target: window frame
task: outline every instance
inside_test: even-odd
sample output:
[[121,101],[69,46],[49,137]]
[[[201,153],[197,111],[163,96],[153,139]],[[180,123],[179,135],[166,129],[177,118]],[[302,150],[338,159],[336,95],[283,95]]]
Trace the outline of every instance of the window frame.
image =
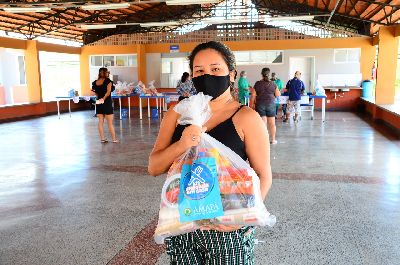
[[[128,67],[138,67],[137,57],[137,53],[130,53],[128,54],[102,54],[90,55],[89,58],[89,65],[91,68],[106,67],[113,67],[117,68]],[[114,65],[109,66],[105,66],[104,61],[104,57],[106,57],[106,56],[110,57],[114,57]],[[92,65],[92,58],[95,57],[102,57],[102,65],[100,66],[96,65]],[[126,64],[128,65],[121,66],[117,65],[117,57],[122,57],[125,56],[126,58]],[[129,65],[129,57],[131,56],[136,57],[136,59],[134,61],[137,63],[134,65]]]
[[[351,64],[360,63],[361,55],[361,49],[359,48],[338,48],[333,50],[333,63],[336,64]],[[346,61],[338,62],[336,59],[336,52],[338,51],[346,51]],[[358,61],[349,61],[349,51],[355,51],[355,49],[358,53]]]
[[[239,65],[283,65],[284,63],[285,54],[284,50],[254,50],[242,51],[238,50],[240,51],[234,51],[235,57],[236,55],[236,53],[246,53],[247,51],[248,55],[249,61],[246,62],[242,61],[236,61],[236,64]],[[254,56],[253,52],[266,52],[264,53],[273,52],[278,52],[282,54],[282,58],[281,62],[274,63],[272,62],[265,62],[267,61],[262,62],[258,62],[254,61],[253,56]]]
[[[19,85],[23,86],[26,85],[27,85],[26,70],[26,68],[25,55],[19,55],[17,56],[18,64],[19,81]],[[21,74],[20,63],[19,59],[22,58],[22,65],[23,63],[22,67],[24,72],[23,73],[23,78],[24,76],[23,81],[25,82],[21,82]]]

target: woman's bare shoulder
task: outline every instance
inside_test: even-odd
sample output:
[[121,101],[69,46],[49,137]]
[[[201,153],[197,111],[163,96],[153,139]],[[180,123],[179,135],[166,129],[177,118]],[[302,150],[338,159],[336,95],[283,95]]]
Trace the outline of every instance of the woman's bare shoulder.
[[254,110],[251,108],[247,106],[243,106],[237,114],[237,116],[240,120],[244,122],[246,121],[250,122],[255,120],[253,119],[260,119],[260,117],[258,113]]
[[166,123],[170,123],[171,122],[175,124],[179,118],[180,116],[174,109],[174,107],[170,107],[164,115],[163,119],[163,123],[168,122]]
[[251,108],[247,106],[243,106],[236,114],[233,118],[234,123],[240,127],[243,128],[251,124],[260,120],[261,120],[260,116],[259,115],[256,111]]

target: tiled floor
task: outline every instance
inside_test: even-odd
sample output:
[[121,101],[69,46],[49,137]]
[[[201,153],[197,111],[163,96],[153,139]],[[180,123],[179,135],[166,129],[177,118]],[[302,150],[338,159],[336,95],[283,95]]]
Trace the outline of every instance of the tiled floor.
[[[147,175],[147,159],[157,133],[159,124],[158,120],[139,120],[135,118],[114,122],[121,144],[100,144],[97,135],[97,124],[91,112],[74,112],[71,118],[67,115],[47,117],[11,123],[0,124],[0,169],[0,264],[8,265],[25,264],[29,265],[66,264],[169,264],[163,247],[153,244],[152,235],[159,208],[159,195],[165,177],[154,178]],[[257,228],[257,239],[267,242],[256,245],[256,264],[400,264],[400,141],[387,134],[382,134],[352,113],[328,112],[325,125],[319,119],[312,121],[305,119],[297,125],[278,122],[278,145],[272,147],[271,158],[274,182],[266,204],[269,210],[277,216],[278,222],[273,229]]]

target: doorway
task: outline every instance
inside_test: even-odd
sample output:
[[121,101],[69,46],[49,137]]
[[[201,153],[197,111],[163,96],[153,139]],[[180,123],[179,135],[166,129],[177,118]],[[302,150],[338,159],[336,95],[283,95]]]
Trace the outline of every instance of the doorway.
[[295,71],[300,71],[301,73],[301,79],[304,83],[306,92],[312,92],[314,87],[315,79],[315,57],[310,56],[307,56],[303,57],[290,57],[289,60],[289,79],[293,79]]

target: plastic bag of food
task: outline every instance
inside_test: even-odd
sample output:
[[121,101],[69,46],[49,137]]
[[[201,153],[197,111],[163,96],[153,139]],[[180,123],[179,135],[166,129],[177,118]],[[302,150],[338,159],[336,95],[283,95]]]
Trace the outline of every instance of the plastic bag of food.
[[148,85],[148,89],[150,94],[154,96],[159,94],[154,84],[155,84],[155,80],[153,80],[149,82]]
[[325,91],[325,90],[320,83],[318,79],[315,84],[315,95],[320,96],[326,96]]
[[[229,148],[206,133],[203,133],[199,145],[188,150],[171,165],[161,193],[161,200],[158,224],[155,233],[155,241],[160,244],[168,237],[193,231],[204,225],[215,224],[253,226],[274,226],[276,218],[268,212],[261,197],[260,184],[259,178],[249,164]],[[201,127],[212,116],[209,104],[211,98],[200,93],[182,101],[173,109],[180,114],[179,124],[186,125],[194,124]]]

